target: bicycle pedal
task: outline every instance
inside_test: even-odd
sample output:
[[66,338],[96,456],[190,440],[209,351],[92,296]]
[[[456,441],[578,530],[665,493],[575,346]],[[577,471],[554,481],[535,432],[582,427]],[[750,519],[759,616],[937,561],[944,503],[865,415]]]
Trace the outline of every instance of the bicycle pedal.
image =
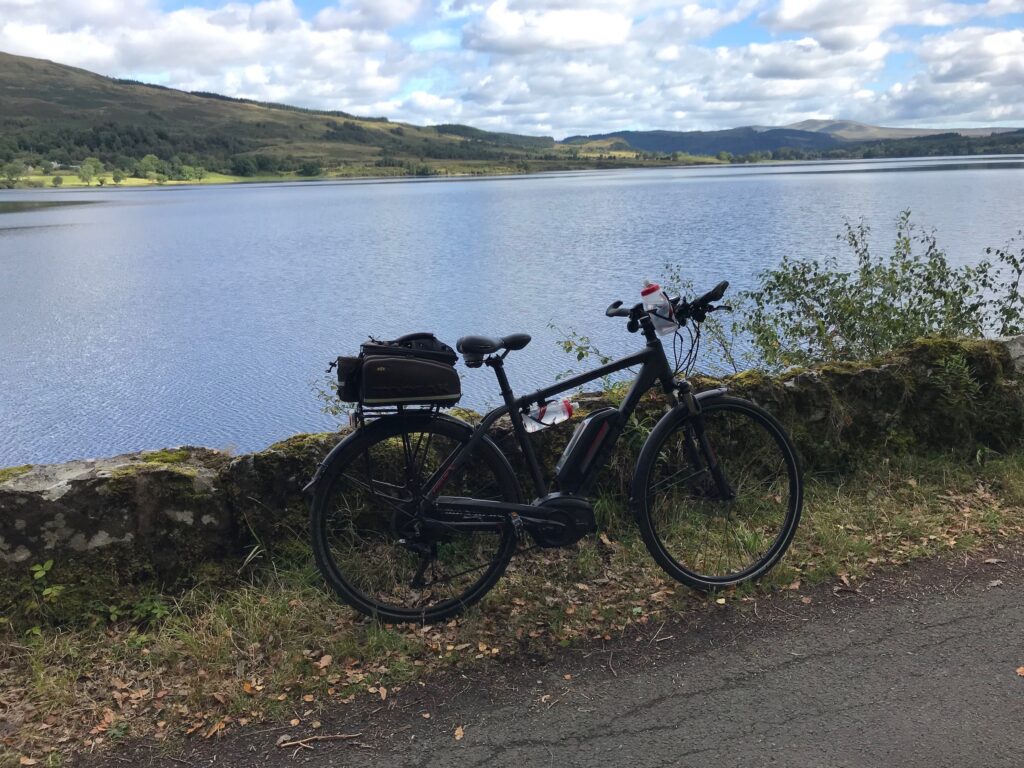
[[524,522],[520,515],[515,512],[511,512],[510,517],[515,535],[520,541],[524,541],[526,537],[526,532]]

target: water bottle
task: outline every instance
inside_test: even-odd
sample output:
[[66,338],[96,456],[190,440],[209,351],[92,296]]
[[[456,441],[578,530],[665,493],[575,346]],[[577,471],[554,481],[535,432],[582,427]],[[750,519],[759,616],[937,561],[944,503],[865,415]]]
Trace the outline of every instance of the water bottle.
[[646,280],[641,293],[642,302],[645,310],[650,314],[656,331],[659,335],[663,335],[674,332],[678,326],[673,314],[672,306],[668,297],[658,284]]
[[529,412],[522,415],[524,425],[528,433],[533,433],[553,425],[568,420],[578,406],[572,403],[567,398],[543,405],[535,405]]

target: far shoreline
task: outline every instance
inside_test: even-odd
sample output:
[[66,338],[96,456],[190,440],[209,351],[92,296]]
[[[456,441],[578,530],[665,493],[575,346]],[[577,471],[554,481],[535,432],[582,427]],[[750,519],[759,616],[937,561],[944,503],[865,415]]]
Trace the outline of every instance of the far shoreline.
[[711,162],[703,163],[673,163],[634,165],[630,164],[583,168],[564,168],[523,172],[450,173],[425,176],[384,174],[374,175],[329,175],[313,177],[288,176],[244,177],[206,181],[169,181],[162,183],[134,180],[143,183],[93,185],[71,184],[59,186],[18,186],[0,190],[0,195],[6,192],[25,193],[53,193],[129,191],[269,185],[304,185],[308,184],[331,185],[392,183],[415,183],[501,180],[573,176],[612,171],[644,171],[725,168],[774,168],[854,165],[866,164],[883,166],[901,164],[916,161],[925,166],[961,161],[974,165],[986,162],[1009,165],[1024,162],[1024,154],[994,154],[990,155],[956,155],[873,158],[850,158],[803,160],[768,160],[746,163]]

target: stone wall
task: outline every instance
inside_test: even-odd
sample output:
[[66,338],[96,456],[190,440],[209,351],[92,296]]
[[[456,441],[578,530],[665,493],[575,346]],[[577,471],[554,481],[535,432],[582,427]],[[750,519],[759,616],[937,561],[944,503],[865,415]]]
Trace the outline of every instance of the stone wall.
[[[114,588],[119,584],[149,580],[163,585],[189,582],[206,563],[237,562],[255,543],[272,554],[281,543],[305,536],[306,501],[301,492],[319,461],[340,438],[341,434],[298,435],[256,453],[233,457],[210,449],[186,447],[55,465],[24,466],[0,470],[0,575],[26,577],[31,565],[51,559]],[[844,471],[864,458],[897,451],[954,451],[968,457],[982,447],[1005,452],[1024,443],[1024,337],[995,341],[922,341],[871,363],[832,364],[771,377],[751,371],[720,381],[695,378],[699,389],[723,385],[766,406],[788,426],[808,468],[818,471]],[[660,399],[646,398],[638,414],[641,433],[629,440],[624,455],[606,470],[603,482],[614,491],[626,488],[636,446],[664,408]],[[549,467],[571,433],[571,424],[534,435]],[[508,427],[499,425],[496,436],[516,463]],[[582,397],[583,411],[610,402],[606,395]]]

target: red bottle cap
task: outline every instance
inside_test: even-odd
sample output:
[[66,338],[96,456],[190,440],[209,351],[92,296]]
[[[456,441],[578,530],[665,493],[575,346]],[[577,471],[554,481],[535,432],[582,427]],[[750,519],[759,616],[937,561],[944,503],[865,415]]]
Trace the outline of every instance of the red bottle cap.
[[644,297],[650,294],[661,290],[660,285],[653,283],[648,285],[641,290],[641,296]]

